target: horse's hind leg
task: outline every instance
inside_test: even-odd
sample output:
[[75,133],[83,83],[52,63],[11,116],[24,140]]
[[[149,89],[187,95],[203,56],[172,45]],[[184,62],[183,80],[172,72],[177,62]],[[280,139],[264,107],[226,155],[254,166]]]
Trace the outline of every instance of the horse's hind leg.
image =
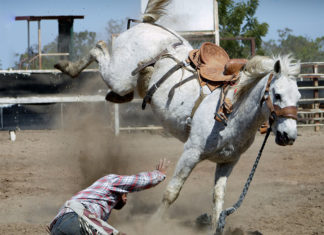
[[190,174],[194,167],[201,161],[200,158],[201,152],[198,150],[193,148],[189,148],[184,151],[182,155],[177,164],[174,174],[172,178],[168,184],[163,196],[162,203],[158,210],[156,214],[159,218],[160,217],[164,215],[167,208],[176,200],[185,181]]
[[107,46],[105,42],[101,41],[99,41],[93,49],[91,49],[89,54],[79,60],[75,62],[73,62],[65,60],[60,61],[56,64],[54,66],[55,68],[72,77],[77,77],[81,72],[83,70],[92,63],[92,62],[97,61],[97,63],[101,56],[102,57],[108,57],[109,59],[109,54]]
[[[216,231],[217,226],[220,214],[222,212],[223,208],[224,199],[227,180],[227,179],[231,172],[235,164],[235,162],[233,163],[229,163],[217,164],[215,175],[215,182],[213,198],[213,202],[214,206],[212,214],[212,227],[213,231]],[[215,233],[218,234],[222,234],[220,233]]]

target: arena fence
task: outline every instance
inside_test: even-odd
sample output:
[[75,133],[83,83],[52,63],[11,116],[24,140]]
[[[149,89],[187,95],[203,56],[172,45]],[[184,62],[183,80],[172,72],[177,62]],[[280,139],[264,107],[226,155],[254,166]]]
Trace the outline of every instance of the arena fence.
[[320,126],[324,126],[324,62],[308,62],[306,63],[301,63],[302,68],[302,72],[299,77],[297,82],[298,84],[299,90],[302,96],[299,103],[298,118],[298,127],[314,127],[315,131],[320,131]]
[[[163,129],[153,115],[149,108],[142,112],[141,105],[142,100],[138,98],[127,104],[110,104],[105,101],[105,92],[98,93],[97,89],[106,89],[104,84],[100,83],[93,91],[87,94],[82,91],[69,93],[65,91],[54,94],[39,94],[35,95],[29,94],[24,95],[19,92],[15,95],[10,94],[6,96],[0,96],[0,128],[4,130],[4,120],[3,109],[10,109],[12,105],[51,104],[59,104],[60,108],[55,111],[59,113],[61,120],[61,127],[64,127],[64,105],[76,103],[83,104],[94,103],[104,107],[109,114],[107,126],[113,129],[117,136],[120,132],[143,131],[154,131]],[[324,67],[324,62],[313,62],[309,63],[302,63],[302,72],[297,81],[300,91],[302,96],[300,100],[298,114],[298,127],[313,127],[317,132],[324,123],[324,73],[321,71]],[[61,73],[56,70],[42,71],[29,71],[23,70],[21,71],[0,71],[0,75],[5,77],[9,74],[23,74],[24,76],[34,74],[45,77],[41,79],[47,79],[46,74],[50,74],[52,81],[45,86],[53,86],[53,81],[59,80],[68,80],[71,78],[63,78]],[[97,76],[95,82],[101,79],[96,70],[87,70],[82,76],[87,76],[82,80],[87,80],[91,77]],[[79,88],[72,84],[69,84],[68,89],[78,90]],[[79,78],[72,81],[79,84]],[[8,80],[4,80],[4,86],[8,84]],[[31,82],[36,81],[31,78]],[[30,92],[35,94],[35,91]]]

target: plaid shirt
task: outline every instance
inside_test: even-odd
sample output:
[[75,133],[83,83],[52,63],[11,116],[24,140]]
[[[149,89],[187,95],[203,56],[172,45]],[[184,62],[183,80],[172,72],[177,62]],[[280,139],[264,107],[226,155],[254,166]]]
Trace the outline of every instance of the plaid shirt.
[[[128,176],[124,176],[112,174],[107,175],[101,178],[95,182],[89,187],[79,192],[69,200],[76,200],[83,204],[90,212],[94,214],[99,218],[105,221],[107,220],[112,210],[119,200],[121,200],[121,194],[132,192],[139,191],[150,188],[160,183],[165,179],[165,175],[157,170],[150,172],[144,172],[134,175]],[[63,206],[57,215],[52,222],[50,227],[52,227],[58,218],[64,214],[72,211],[72,210]]]

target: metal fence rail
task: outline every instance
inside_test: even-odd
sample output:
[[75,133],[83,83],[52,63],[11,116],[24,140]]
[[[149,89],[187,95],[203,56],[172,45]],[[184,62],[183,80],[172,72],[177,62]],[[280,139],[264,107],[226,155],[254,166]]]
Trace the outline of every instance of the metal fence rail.
[[2,104],[6,105],[7,104],[34,104],[55,103],[65,103],[86,102],[104,102],[105,100],[105,96],[101,95],[87,95],[67,96],[55,96],[51,95],[53,96],[36,96],[16,97],[17,98],[9,97],[0,98],[0,105]]
[[[4,110],[12,108],[13,105],[35,105],[46,104],[44,105],[52,104],[56,104],[60,106],[56,113],[60,115],[60,124],[62,129],[64,126],[64,118],[65,114],[64,110],[65,104],[70,103],[68,104],[83,103],[101,103],[106,104],[105,96],[101,95],[79,95],[71,96],[73,95],[63,96],[52,95],[50,96],[29,96],[13,98],[14,97],[0,97],[0,125],[1,129],[4,129]],[[20,128],[20,125],[12,129]],[[12,119],[16,119],[15,115]],[[107,123],[107,127],[108,125],[110,123]],[[46,112],[49,113],[49,111]]]

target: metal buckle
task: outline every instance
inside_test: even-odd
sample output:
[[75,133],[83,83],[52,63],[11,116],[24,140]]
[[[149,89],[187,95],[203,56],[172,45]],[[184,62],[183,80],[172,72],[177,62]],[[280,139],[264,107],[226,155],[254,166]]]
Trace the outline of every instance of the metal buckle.
[[185,66],[186,67],[190,65],[190,63],[185,60],[183,62],[182,60],[183,66]]

